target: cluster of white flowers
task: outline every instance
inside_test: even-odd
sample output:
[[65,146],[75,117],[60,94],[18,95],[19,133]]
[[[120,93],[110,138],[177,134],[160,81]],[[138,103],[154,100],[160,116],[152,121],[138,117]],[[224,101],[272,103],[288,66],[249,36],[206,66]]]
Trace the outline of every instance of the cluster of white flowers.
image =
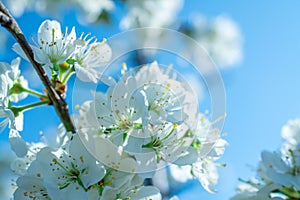
[[[101,76],[100,74],[104,67],[109,61],[111,57],[111,49],[106,43],[105,37],[101,42],[97,42],[97,38],[92,37],[88,34],[82,34],[78,39],[77,37],[74,26],[69,34],[67,27],[64,34],[62,31],[60,23],[54,20],[45,20],[40,26],[38,32],[38,40],[35,45],[31,45],[34,53],[34,59],[39,63],[43,65],[47,70],[49,67],[52,73],[52,78],[60,83],[65,84],[72,73],[76,72],[77,77],[83,81],[88,82],[97,82]],[[15,44],[13,48],[20,56],[27,60],[26,56],[22,50],[19,44]]]
[[293,199],[300,199],[300,170],[299,172],[300,166],[300,119],[296,119],[288,122],[282,129],[282,136],[285,140],[280,150],[272,152],[268,151],[263,151],[261,154],[261,160],[258,167],[257,174],[258,178],[247,181],[242,184],[238,186],[237,195],[231,199],[234,200],[241,200],[245,199],[250,200],[257,200],[276,199],[280,200]]
[[170,170],[172,177],[177,181],[183,183],[191,179],[195,178],[199,180],[199,181],[206,190],[213,193],[217,191],[211,187],[216,184],[218,180],[218,175],[217,166],[224,166],[223,164],[219,164],[215,163],[223,154],[228,143],[223,139],[221,137],[218,129],[212,129],[212,123],[207,120],[204,116],[202,116],[192,146],[197,149],[198,155],[197,161],[190,165],[182,166],[171,165]]
[[[85,127],[94,130],[94,134],[109,140],[113,144],[121,148],[129,154],[133,154],[138,163],[140,163],[140,169],[133,169],[139,171],[146,170],[141,159],[150,160],[154,165],[162,160],[167,162],[174,160],[174,155],[179,156],[180,152],[186,149],[186,153],[194,156],[193,152],[189,152],[190,141],[191,137],[187,135],[189,131],[194,131],[195,123],[185,124],[188,122],[193,122],[197,116],[195,104],[196,100],[188,89],[183,87],[181,83],[174,77],[169,77],[169,73],[170,69],[162,70],[156,62],[143,67],[135,74],[125,71],[119,81],[111,81],[110,87],[106,93],[95,93],[95,101],[91,102],[86,102],[83,107],[78,122],[79,126],[84,134],[92,134],[91,130],[87,131]],[[85,137],[95,137],[89,135]]]
[[14,198],[19,200],[26,199],[103,199],[144,199],[148,198],[159,199],[160,195],[158,190],[150,186],[142,186],[143,179],[136,174],[121,172],[105,166],[96,160],[86,149],[77,135],[72,135],[61,129],[58,135],[58,141],[64,141],[55,148],[48,146],[44,143],[33,144],[28,147],[28,154],[22,158],[18,158],[12,164],[12,168],[19,176],[16,182],[17,189],[14,193]]
[[[200,14],[191,15],[191,20],[187,23],[176,20],[176,17],[183,7],[184,0],[161,1],[157,0],[149,0],[145,1],[135,0],[128,0],[117,2],[124,4],[125,10],[124,16],[120,21],[119,25],[121,29],[126,30],[133,28],[143,28],[147,27],[158,28],[183,27],[178,31],[182,31],[193,38],[205,48],[216,63],[222,69],[233,67],[239,64],[243,57],[243,38],[238,26],[233,20],[226,16],[221,15],[211,20],[209,20]],[[78,0],[72,0],[64,1],[60,0],[50,1],[42,0],[38,1],[28,0],[11,0],[6,2],[16,16],[21,15],[27,9],[34,9],[41,13],[50,12],[54,15],[61,8],[67,7],[76,9],[81,11],[77,21],[91,23],[96,22],[102,19],[109,20],[109,15],[113,13],[115,2],[108,0],[103,0],[99,1],[95,0],[82,1]],[[162,32],[157,29],[154,32],[149,29],[136,37],[139,44],[159,44],[166,39]],[[183,54],[197,57],[197,55],[193,55],[194,50],[189,45],[185,45]],[[141,57],[146,59],[148,53],[142,52]],[[211,71],[208,67],[207,72]]]
[[[0,97],[0,114],[3,119],[1,126],[10,123],[10,132],[9,141],[18,158],[10,165],[13,171],[17,176],[14,199],[22,200],[33,199],[96,199],[103,200],[112,199],[141,200],[148,199],[157,200],[162,199],[160,192],[156,187],[145,184],[147,178],[152,178],[158,169],[171,165],[172,171],[189,169],[188,178],[197,178],[206,190],[213,192],[211,186],[217,182],[218,176],[215,162],[223,153],[227,142],[221,139],[219,131],[208,119],[198,112],[197,98],[193,91],[177,73],[173,71],[172,66],[164,67],[155,62],[141,66],[138,70],[128,70],[125,62],[121,71],[121,76],[118,80],[103,74],[106,64],[110,62],[112,51],[104,38],[102,42],[97,42],[96,38],[83,34],[78,37],[74,28],[69,32],[62,33],[60,24],[56,21],[45,20],[38,29],[38,41],[32,47],[35,61],[40,63],[42,67],[50,71],[51,81],[56,90],[65,98],[65,89],[70,76],[74,73],[81,82],[104,83],[109,87],[105,92],[92,91],[93,99],[86,101],[81,105],[76,106],[78,113],[73,113],[72,117],[76,128],[76,133],[68,133],[63,126],[59,127],[57,134],[57,143],[51,145],[44,141],[37,143],[26,143],[17,132],[23,129],[16,125],[16,119],[22,117],[22,112],[40,105],[51,104],[48,95],[31,90],[18,69],[20,58],[15,59],[11,64],[5,63],[0,63],[1,92]],[[40,102],[23,106],[11,105],[26,97],[27,93],[39,97]],[[16,44],[12,47],[21,57],[28,60],[20,45]]]
[[[175,77],[170,76],[169,69],[163,70],[159,68],[158,64],[155,62],[151,64],[143,66],[137,73],[131,74],[125,72],[118,82],[113,79],[107,93],[95,93],[95,101],[86,101],[79,109],[81,113],[77,117],[77,125],[79,128],[79,133],[90,147],[90,152],[101,161],[114,168],[126,171],[138,172],[151,172],[164,166],[168,163],[172,163],[171,168],[172,173],[176,178],[179,170],[185,170],[187,178],[197,178],[206,190],[213,192],[215,191],[210,187],[218,181],[217,165],[213,162],[222,155],[227,142],[220,138],[219,129],[212,129],[212,124],[203,115],[201,118],[201,123],[197,124],[197,119],[199,119],[197,112],[196,99],[191,93],[189,89],[184,87]],[[101,152],[111,152],[112,149],[118,150],[120,155],[104,154]],[[148,173],[143,175],[151,179],[155,173]],[[100,143],[103,147],[98,147]],[[125,158],[127,162],[122,162]]]

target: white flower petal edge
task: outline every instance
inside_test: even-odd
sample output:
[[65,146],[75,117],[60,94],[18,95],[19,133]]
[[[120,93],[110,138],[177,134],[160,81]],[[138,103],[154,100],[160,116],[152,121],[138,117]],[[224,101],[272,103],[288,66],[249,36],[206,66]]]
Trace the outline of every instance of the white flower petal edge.
[[9,142],[11,146],[11,149],[15,152],[18,157],[23,157],[27,154],[28,148],[27,144],[26,143],[17,131],[13,129],[11,129],[9,133]]
[[102,42],[98,42],[94,37],[88,38],[89,34],[84,37],[83,38],[83,34],[75,41],[76,47],[74,55],[75,65],[74,65],[76,72],[77,77],[82,81],[87,82],[92,82],[97,83],[100,79],[105,69],[105,67],[111,59],[112,53],[110,46],[106,42],[104,38]]

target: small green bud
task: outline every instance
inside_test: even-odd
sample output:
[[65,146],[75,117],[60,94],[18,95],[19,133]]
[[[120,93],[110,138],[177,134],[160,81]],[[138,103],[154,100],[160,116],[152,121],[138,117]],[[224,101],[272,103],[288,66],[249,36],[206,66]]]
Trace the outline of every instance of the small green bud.
[[16,82],[10,90],[10,94],[19,94],[25,91],[24,90],[24,89],[22,85],[23,84],[17,83]]

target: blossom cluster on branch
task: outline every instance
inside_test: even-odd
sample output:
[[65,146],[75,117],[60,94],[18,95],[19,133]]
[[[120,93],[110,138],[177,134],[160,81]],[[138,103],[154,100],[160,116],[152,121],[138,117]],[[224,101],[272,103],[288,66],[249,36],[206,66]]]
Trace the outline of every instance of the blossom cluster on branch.
[[[159,189],[147,184],[147,180],[152,178],[157,170],[171,164],[173,169],[188,171],[188,178],[197,178],[207,191],[214,192],[212,185],[216,184],[218,178],[215,161],[223,154],[227,142],[221,138],[220,130],[202,114],[198,112],[197,98],[190,87],[172,70],[172,66],[164,67],[155,62],[141,66],[139,70],[127,69],[125,62],[122,66],[121,75],[118,79],[103,74],[113,52],[105,38],[99,43],[96,38],[84,33],[78,36],[74,27],[69,32],[67,27],[63,33],[59,22],[52,20],[45,20],[39,27],[37,41],[29,47],[33,50],[34,60],[40,64],[48,73],[51,83],[55,90],[62,98],[66,98],[66,90],[69,79],[74,73],[80,82],[103,83],[109,88],[104,92],[92,91],[93,99],[86,101],[81,105],[77,105],[78,113],[73,113],[72,120],[76,128],[76,133],[68,132],[62,124],[57,131],[57,141],[55,145],[51,145],[44,141],[37,143],[26,143],[19,134],[22,129],[22,112],[43,105],[53,105],[47,90],[43,93],[30,89],[18,69],[20,58],[15,59],[11,64],[5,63],[0,63],[1,91],[1,115],[4,119],[1,123],[2,127],[9,123],[10,132],[9,137],[11,147],[18,157],[11,165],[12,170],[18,175],[14,199],[131,199],[162,199]],[[33,104],[18,106],[14,104],[29,94],[35,96],[39,99]],[[13,45],[13,50],[26,60],[31,62],[21,43]]]
[[248,181],[243,181],[243,183],[238,186],[237,191],[238,194],[231,200],[265,200],[270,199],[285,200],[300,199],[300,176],[299,172],[300,166],[300,140],[299,136],[300,130],[300,119],[295,119],[290,121],[284,126],[283,126],[281,135],[285,140],[280,149],[276,151],[263,151],[261,154],[261,160],[258,165],[256,178],[253,178]]

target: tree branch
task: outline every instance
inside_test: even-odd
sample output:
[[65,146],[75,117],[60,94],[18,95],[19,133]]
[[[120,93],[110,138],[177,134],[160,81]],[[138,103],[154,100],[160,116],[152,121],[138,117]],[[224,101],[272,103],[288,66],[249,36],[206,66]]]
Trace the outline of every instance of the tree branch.
[[68,111],[68,106],[63,97],[58,94],[41,65],[34,60],[34,55],[32,49],[28,43],[17,23],[6,8],[0,0],[0,24],[9,31],[20,45],[42,81],[46,89],[51,102],[52,102],[58,115],[65,127],[67,131],[76,132]]

